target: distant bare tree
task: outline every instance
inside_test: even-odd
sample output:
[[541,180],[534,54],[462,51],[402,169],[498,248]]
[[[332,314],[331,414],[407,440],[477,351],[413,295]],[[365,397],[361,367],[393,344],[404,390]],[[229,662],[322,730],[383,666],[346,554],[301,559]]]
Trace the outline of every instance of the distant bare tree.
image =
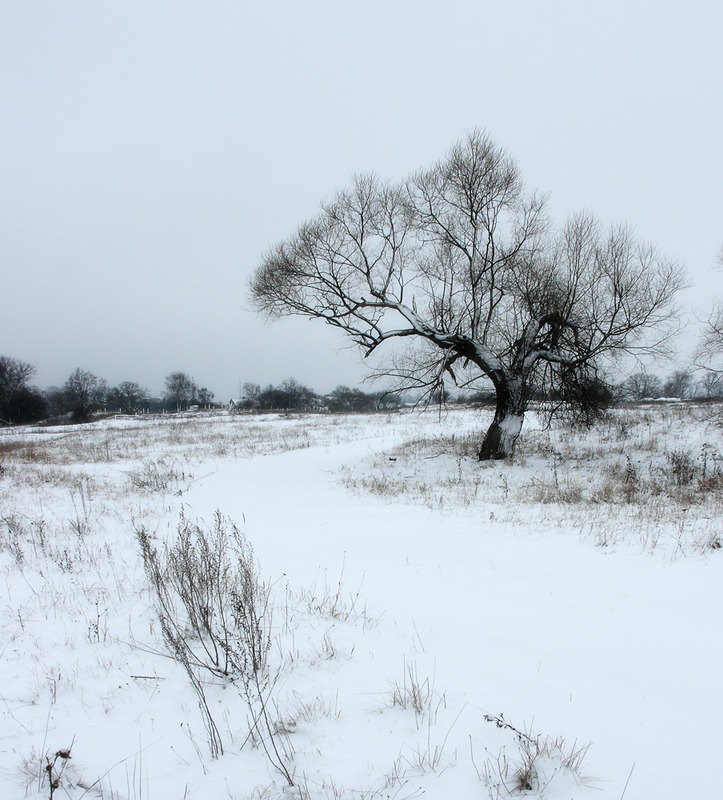
[[258,384],[249,382],[244,383],[242,388],[241,407],[249,410],[257,408],[259,404],[259,397],[261,394],[261,386]]
[[178,410],[182,410],[186,408],[197,400],[198,388],[196,382],[184,372],[171,372],[165,379],[165,386],[164,399],[169,406]]
[[71,412],[74,420],[80,422],[86,422],[90,419],[92,412],[102,405],[107,393],[107,385],[105,381],[99,378],[89,371],[78,368],[70,375],[63,388],[67,407]]
[[364,392],[357,388],[351,388],[347,386],[339,385],[325,398],[327,407],[332,411],[344,411],[348,412],[367,411],[377,408],[378,403],[380,398],[378,394],[372,394]]
[[[723,355],[723,303],[717,301],[707,321],[707,326],[702,339],[700,352],[702,357],[711,361]],[[719,372],[723,371],[723,367],[719,365],[715,371]]]
[[[485,133],[474,132],[452,148],[445,159],[396,186],[371,177],[357,177],[350,188],[322,206],[320,214],[266,254],[250,285],[257,307],[273,318],[292,313],[320,319],[345,332],[367,356],[393,341],[417,344],[385,372],[395,374],[401,386],[422,389],[430,395],[442,388],[445,377],[462,387],[484,376],[496,393],[496,413],[478,452],[480,460],[511,456],[534,388],[541,387],[572,404],[589,397],[586,386],[599,389],[603,360],[625,352],[657,352],[667,336],[663,326],[674,318],[673,300],[682,283],[681,268],[635,240],[625,226],[605,231],[590,215],[577,214],[557,234],[551,231],[540,195],[526,193],[516,165]],[[658,331],[652,339],[642,335]]]
[[668,397],[682,399],[686,399],[691,396],[693,388],[693,376],[691,372],[687,370],[675,370],[665,382],[662,390],[663,396]]
[[196,399],[199,404],[204,406],[208,406],[212,404],[215,394],[206,387],[200,387],[197,391],[197,395]]
[[0,356],[0,424],[31,422],[43,418],[47,413],[47,405],[40,391],[28,385],[28,381],[35,373],[35,366],[14,358],[4,356]]
[[0,356],[0,419],[11,423],[13,415],[13,406],[18,395],[31,377],[35,374],[35,366],[17,359],[5,356]]
[[[723,300],[719,297],[714,300],[713,306],[704,326],[700,342],[695,355],[696,365],[714,373],[723,374]],[[716,265],[719,270],[723,270],[723,244],[716,257]]]
[[287,378],[278,387],[281,397],[285,398],[283,402],[285,407],[289,409],[303,409],[313,407],[316,396],[313,390],[301,384],[295,378]]
[[45,389],[43,393],[45,401],[47,405],[48,411],[51,416],[61,416],[67,413],[67,400],[65,391],[63,387],[51,386]]
[[253,396],[253,408],[267,411],[272,410],[303,410],[311,408],[316,404],[317,397],[313,391],[307,387],[302,385],[293,378],[288,378],[277,387],[270,385]]
[[149,391],[137,383],[130,381],[123,381],[108,392],[108,400],[109,404],[116,405],[121,412],[128,414],[135,414],[148,404],[150,397]]
[[708,399],[723,397],[723,371],[706,370],[698,381],[698,390],[699,396]]
[[659,398],[663,392],[663,385],[659,376],[648,373],[644,371],[639,371],[629,376],[624,383],[622,388],[624,397],[633,400],[639,400]]

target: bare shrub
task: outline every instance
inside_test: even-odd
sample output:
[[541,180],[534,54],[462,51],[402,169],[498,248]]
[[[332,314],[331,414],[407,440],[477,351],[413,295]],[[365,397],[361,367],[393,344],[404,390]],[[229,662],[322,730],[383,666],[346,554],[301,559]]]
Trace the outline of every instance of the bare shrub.
[[697,470],[695,461],[691,454],[682,449],[669,452],[667,457],[669,468],[669,474],[676,487],[681,487],[690,485],[696,477]]
[[13,558],[17,566],[21,568],[26,560],[24,545],[28,539],[28,535],[26,527],[20,518],[16,514],[11,514],[2,518],[2,538],[0,538],[0,548],[9,552]]
[[251,546],[236,526],[217,511],[210,531],[180,515],[176,542],[166,545],[162,557],[153,545],[148,531],[142,526],[136,527],[135,534],[140,545],[145,568],[156,597],[157,611],[166,645],[173,658],[183,666],[196,693],[207,730],[212,758],[223,754],[223,743],[206,698],[202,674],[205,670],[215,676],[227,678],[240,689],[249,710],[251,719],[248,740],[260,745],[273,765],[281,772],[289,785],[294,783],[286,763],[288,756],[282,752],[277,742],[279,733],[271,718],[270,697],[274,682],[269,673],[267,659],[271,643],[270,589],[260,578]]
[[270,626],[269,589],[259,577],[250,544],[236,526],[216,511],[212,528],[208,531],[181,515],[177,530],[178,536],[173,544],[165,546],[163,559],[151,543],[149,535],[143,526],[136,529],[136,536],[141,546],[145,566],[158,600],[158,609],[165,636],[173,641],[179,640],[191,663],[218,676],[243,675],[264,671],[270,644]]

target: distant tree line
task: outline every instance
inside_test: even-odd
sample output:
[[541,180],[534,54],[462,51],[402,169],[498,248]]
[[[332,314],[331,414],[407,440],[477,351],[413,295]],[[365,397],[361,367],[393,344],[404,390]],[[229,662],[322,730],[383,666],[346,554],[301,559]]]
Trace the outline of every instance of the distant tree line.
[[666,378],[644,371],[639,371],[629,376],[618,388],[617,394],[619,399],[636,401],[662,398],[703,400],[708,399],[715,399],[723,397],[723,373],[710,369],[705,369],[698,379],[691,370],[681,369],[673,372]]
[[232,407],[239,411],[293,411],[326,410],[333,412],[356,412],[395,408],[400,405],[401,400],[398,396],[380,392],[372,393],[341,385],[328,394],[321,395],[292,378],[288,378],[277,386],[269,385],[262,389],[258,383],[244,383],[242,397],[232,401]]
[[[290,377],[277,386],[269,385],[264,388],[255,383],[244,383],[241,398],[231,400],[231,409],[239,411],[299,411],[322,410],[333,412],[358,412],[391,409],[416,403],[421,399],[425,404],[494,405],[495,397],[493,388],[453,393],[443,388],[432,394],[381,392],[366,392],[361,389],[340,385],[328,394],[320,394]],[[665,378],[642,371],[633,374],[620,384],[610,387],[606,383],[590,381],[584,385],[569,385],[564,392],[550,391],[540,387],[531,391],[533,399],[538,402],[569,402],[569,393],[576,390],[585,395],[574,400],[577,406],[589,405],[590,418],[604,408],[619,401],[638,401],[663,398],[699,400],[723,398],[723,374],[707,369],[698,379],[692,370],[676,370]]]
[[[667,376],[661,376],[642,370],[637,371],[626,378],[623,382],[609,386],[602,382],[597,385],[593,383],[581,389],[587,396],[579,401],[589,403],[593,409],[602,409],[619,402],[634,402],[665,399],[701,401],[723,399],[723,372],[709,369],[697,372],[687,369],[677,369]],[[452,397],[445,392],[444,402],[478,405],[494,403],[494,393],[482,390],[471,393],[462,393]],[[565,401],[565,395],[537,388],[531,391],[532,398],[538,402]]]
[[[135,414],[145,412],[154,413],[183,411],[194,408],[218,407],[212,392],[184,372],[174,371],[166,377],[162,397],[153,397],[147,389],[134,381],[124,381],[113,387],[90,371],[79,368],[74,370],[63,385],[42,390],[30,384],[36,370],[34,366],[14,358],[0,355],[0,425],[25,424],[46,420],[85,422],[102,413]],[[237,411],[298,411],[361,412],[392,409],[420,400],[414,393],[366,392],[358,388],[341,385],[326,394],[320,394],[290,377],[277,386],[245,383],[241,398],[232,401],[231,408]],[[696,369],[677,369],[665,378],[640,369],[611,390],[604,384],[579,386],[592,412],[617,401],[640,401],[665,398],[688,400],[709,400],[723,398],[723,370],[700,367]],[[475,405],[494,404],[494,392],[491,386],[486,390],[450,393],[443,387],[433,394],[423,396],[424,402]],[[535,400],[565,403],[570,399],[563,394],[546,392],[541,389],[533,394]],[[565,391],[574,391],[570,384]]]
[[182,372],[172,372],[165,380],[165,391],[161,397],[152,397],[148,389],[133,381],[124,381],[111,388],[106,381],[87,370],[76,368],[61,387],[53,386],[44,391],[29,384],[36,371],[34,366],[14,358],[0,355],[0,424],[25,424],[48,419],[65,419],[75,422],[86,422],[99,413],[137,414],[144,411],[155,412],[186,410],[195,406],[206,407],[213,405],[214,393],[196,383],[194,379]]

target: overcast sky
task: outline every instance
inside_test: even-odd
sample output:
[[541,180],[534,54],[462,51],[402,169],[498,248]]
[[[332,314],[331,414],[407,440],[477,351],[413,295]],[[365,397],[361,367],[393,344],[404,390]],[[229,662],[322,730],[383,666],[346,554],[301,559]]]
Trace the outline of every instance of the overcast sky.
[[334,331],[315,321],[291,320],[268,326],[249,308],[247,282],[265,249],[294,230],[355,173],[372,171],[395,180],[438,159],[471,128],[484,128],[515,157],[528,185],[550,193],[550,209],[559,220],[584,207],[606,222],[629,222],[639,236],[686,265],[694,285],[682,299],[691,312],[704,314],[713,295],[722,296],[723,273],[712,269],[723,240],[723,4],[718,0],[506,1],[469,0],[263,1],[178,0],[30,2],[0,0],[0,353],[37,364],[37,385],[62,384],[75,366],[90,370],[111,383],[134,379],[158,394],[169,371],[183,370],[224,400],[238,393],[239,382],[277,383],[290,375],[319,391],[362,380],[363,362]]

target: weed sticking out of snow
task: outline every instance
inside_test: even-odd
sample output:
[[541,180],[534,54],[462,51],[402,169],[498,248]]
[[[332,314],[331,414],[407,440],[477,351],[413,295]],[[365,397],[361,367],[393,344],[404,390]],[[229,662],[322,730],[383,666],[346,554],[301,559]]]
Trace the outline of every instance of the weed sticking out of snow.
[[592,786],[595,782],[583,773],[586,758],[591,745],[587,744],[580,746],[576,741],[570,744],[562,737],[541,736],[526,730],[520,730],[510,723],[501,715],[485,715],[484,719],[512,735],[514,742],[513,747],[505,746],[494,756],[488,754],[479,777],[488,788],[490,800],[498,800],[505,797],[526,796],[562,796],[569,791],[574,792],[581,787]]

